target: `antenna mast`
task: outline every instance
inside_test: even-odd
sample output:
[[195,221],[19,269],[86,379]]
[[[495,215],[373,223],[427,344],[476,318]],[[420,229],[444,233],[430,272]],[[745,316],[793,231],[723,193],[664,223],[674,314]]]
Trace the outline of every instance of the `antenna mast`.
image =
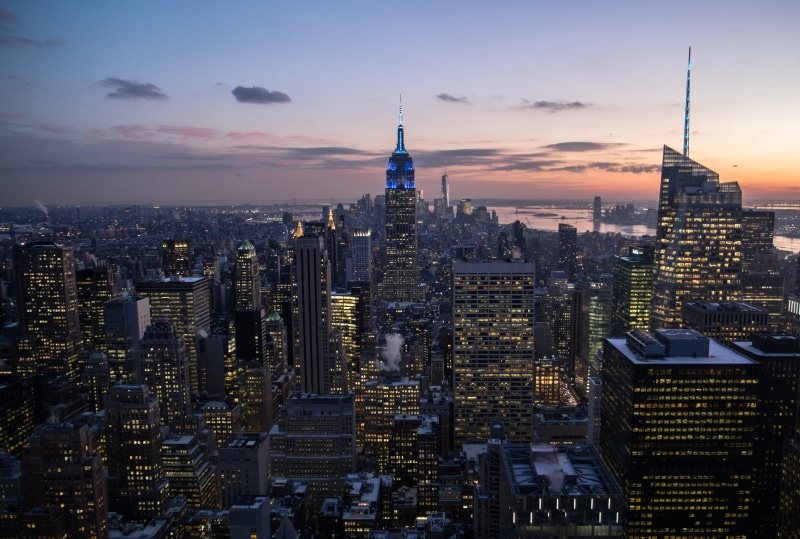
[[689,47],[689,52],[687,72],[686,93],[685,114],[684,137],[683,153],[684,157],[689,157],[689,137],[690,101],[690,82],[691,60],[691,47]]

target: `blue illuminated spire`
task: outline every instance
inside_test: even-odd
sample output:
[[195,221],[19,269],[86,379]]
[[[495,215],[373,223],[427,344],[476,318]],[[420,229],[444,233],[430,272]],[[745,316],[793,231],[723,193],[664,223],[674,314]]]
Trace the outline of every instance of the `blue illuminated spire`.
[[402,117],[402,95],[400,95],[399,112],[399,121],[397,139],[397,145],[395,153],[407,153],[404,147],[404,142],[403,137],[404,137]]
[[684,157],[689,157],[689,129],[690,107],[690,82],[691,60],[691,47],[689,47],[689,52],[687,72],[686,94],[685,113],[684,140],[683,153]]
[[402,97],[401,95],[399,110],[399,122],[397,134],[397,145],[389,160],[387,168],[386,185],[387,189],[401,188],[408,189],[415,189],[413,160],[404,147],[404,129],[402,123]]

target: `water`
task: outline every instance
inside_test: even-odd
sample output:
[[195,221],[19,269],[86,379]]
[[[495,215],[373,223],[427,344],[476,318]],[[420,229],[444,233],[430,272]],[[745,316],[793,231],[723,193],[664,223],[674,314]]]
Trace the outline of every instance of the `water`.
[[[550,231],[557,232],[559,223],[565,223],[576,227],[579,233],[595,230],[591,210],[579,208],[540,206],[528,206],[524,207],[508,206],[488,207],[497,213],[499,224],[509,224],[518,220],[530,229]],[[605,222],[601,222],[596,230],[601,233],[617,233],[627,236],[637,237],[645,235],[655,236],[657,230],[644,224],[626,225]],[[800,238],[776,235],[773,241],[774,246],[779,250],[794,253],[800,252]]]

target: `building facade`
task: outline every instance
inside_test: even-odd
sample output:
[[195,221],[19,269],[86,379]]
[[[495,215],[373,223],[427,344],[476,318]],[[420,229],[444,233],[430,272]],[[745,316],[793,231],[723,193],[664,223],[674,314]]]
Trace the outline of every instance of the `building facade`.
[[491,420],[502,418],[505,423],[509,439],[516,442],[529,442],[532,434],[532,414],[534,399],[534,319],[535,301],[534,263],[519,261],[468,262],[456,261],[453,266],[453,306],[455,418],[455,438],[457,446],[465,442],[485,440],[488,436],[488,426]]

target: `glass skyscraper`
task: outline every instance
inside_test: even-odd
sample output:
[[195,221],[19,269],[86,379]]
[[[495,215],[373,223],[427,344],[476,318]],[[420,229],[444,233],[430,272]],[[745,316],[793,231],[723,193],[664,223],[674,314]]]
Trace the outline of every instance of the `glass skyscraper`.
[[688,300],[721,301],[737,301],[741,299],[742,242],[742,197],[738,182],[720,183],[718,174],[665,145],[663,155],[661,185],[659,203],[651,320],[650,328],[673,328],[682,326],[682,306]]

